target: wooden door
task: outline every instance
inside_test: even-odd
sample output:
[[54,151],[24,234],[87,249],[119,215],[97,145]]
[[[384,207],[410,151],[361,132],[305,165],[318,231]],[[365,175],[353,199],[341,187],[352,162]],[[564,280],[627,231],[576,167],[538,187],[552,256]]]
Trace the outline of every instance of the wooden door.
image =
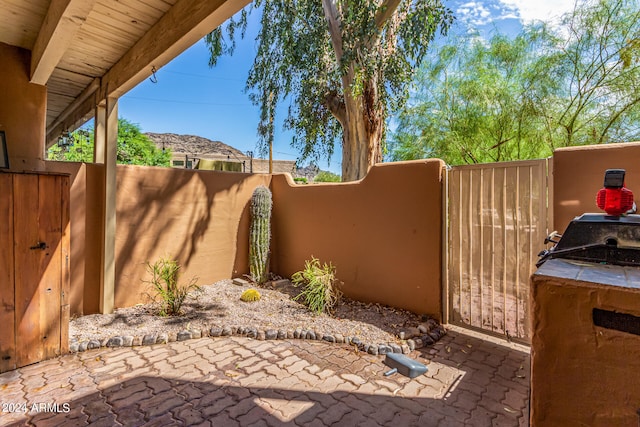
[[0,173],[0,299],[0,345],[0,372],[16,369],[15,340],[15,295],[14,291],[13,220],[13,182],[12,175]]
[[[4,360],[0,370],[13,369],[53,357],[68,351],[68,288],[69,284],[68,265],[69,244],[68,197],[68,177],[55,175],[15,174],[11,176],[12,184],[6,186],[12,188],[12,206],[2,197],[4,212],[10,211],[13,218],[12,229],[0,228],[0,237],[8,236],[6,241],[14,244],[1,246],[12,246],[13,263],[4,262],[2,268],[10,272],[13,267],[12,278],[3,283],[3,310],[0,314],[13,328],[5,328],[0,335],[1,352]],[[9,184],[3,175],[2,184]],[[3,278],[10,275],[3,272]],[[14,238],[9,240],[11,232]]]

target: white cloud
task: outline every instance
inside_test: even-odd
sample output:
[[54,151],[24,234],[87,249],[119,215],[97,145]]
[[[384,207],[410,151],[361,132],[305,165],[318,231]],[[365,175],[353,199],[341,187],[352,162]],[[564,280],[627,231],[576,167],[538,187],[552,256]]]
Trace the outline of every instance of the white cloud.
[[575,0],[499,0],[501,4],[516,12],[518,18],[524,23],[529,23],[538,20],[547,21],[555,19],[572,10],[575,4]]
[[490,10],[486,6],[486,5],[479,1],[469,1],[458,6],[456,15],[460,20],[477,26],[486,24],[492,19]]

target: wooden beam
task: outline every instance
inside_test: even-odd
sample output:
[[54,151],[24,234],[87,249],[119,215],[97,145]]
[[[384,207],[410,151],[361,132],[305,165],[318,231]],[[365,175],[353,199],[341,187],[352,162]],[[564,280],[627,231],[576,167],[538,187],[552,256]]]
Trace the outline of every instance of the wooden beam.
[[[150,76],[152,67],[159,69],[224,22],[249,3],[251,0],[179,0],[102,78],[98,94],[98,101],[111,97],[118,98]],[[94,114],[95,103],[89,103],[88,99],[83,102],[78,102],[66,109],[47,129],[47,147],[52,144],[62,131],[73,128],[73,124],[79,123],[87,117]]]
[[96,106],[96,122],[94,130],[95,134],[94,161],[104,164],[104,205],[102,229],[102,253],[100,281],[100,290],[99,311],[104,314],[113,313],[115,301],[115,245],[116,223],[116,167],[118,120],[118,99],[108,98],[104,104]]
[[32,50],[30,81],[36,84],[45,85],[57,65],[69,46],[77,31],[86,20],[94,5],[97,0],[52,0]]
[[151,75],[152,67],[159,69],[224,22],[250,2],[250,0],[179,0],[103,77],[101,98],[114,97],[120,97]]
[[64,132],[68,130],[74,130],[79,122],[81,126],[86,121],[88,116],[93,116],[95,105],[96,107],[95,95],[100,87],[100,81],[97,77],[82,92],[58,117],[47,129],[45,145],[47,149],[56,142],[59,136]]

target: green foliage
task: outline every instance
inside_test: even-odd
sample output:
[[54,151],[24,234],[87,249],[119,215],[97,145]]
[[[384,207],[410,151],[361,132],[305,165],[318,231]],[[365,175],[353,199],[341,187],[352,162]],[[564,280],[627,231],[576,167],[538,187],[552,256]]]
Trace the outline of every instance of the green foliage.
[[331,263],[322,265],[318,259],[312,257],[311,261],[305,261],[305,268],[293,274],[291,279],[294,286],[304,285],[304,287],[301,293],[294,297],[294,301],[302,298],[311,311],[318,313],[330,312],[341,297],[342,293],[339,288],[340,283],[336,278],[336,269]]
[[420,63],[437,31],[445,33],[453,20],[452,12],[444,7],[441,0],[401,0],[397,2],[373,0],[349,0],[337,2],[322,2],[315,0],[257,0],[226,26],[226,36],[223,28],[218,28],[204,39],[210,50],[210,65],[214,65],[221,54],[232,53],[234,46],[234,38],[238,32],[244,34],[248,14],[257,10],[260,14],[261,28],[257,37],[257,52],[246,86],[253,103],[261,108],[258,130],[263,152],[273,139],[276,105],[284,99],[290,106],[283,127],[293,131],[292,145],[299,149],[303,159],[331,158],[337,142],[354,147],[343,155],[343,180],[362,178],[367,168],[356,168],[359,159],[363,157],[369,161],[381,158],[388,109],[398,109],[406,100],[416,66]]
[[305,177],[296,177],[295,179],[294,177],[294,182],[296,182],[298,184],[307,184],[308,182],[307,178]]
[[313,181],[316,182],[340,182],[342,178],[338,175],[328,171],[321,171],[314,177]]
[[155,295],[154,301],[159,305],[159,315],[164,316],[172,316],[181,314],[181,308],[184,301],[192,291],[198,291],[201,289],[196,285],[197,279],[193,278],[186,284],[180,284],[179,279],[180,267],[177,261],[169,259],[162,258],[152,264],[147,261],[147,270],[152,278],[147,282],[152,284]]
[[240,299],[245,302],[251,302],[260,300],[261,296],[261,295],[257,290],[253,289],[246,289],[241,295]]
[[250,273],[253,279],[256,283],[261,284],[267,280],[271,232],[270,228],[272,203],[272,197],[271,192],[266,186],[260,186],[255,189],[251,199],[250,209],[251,219],[249,238],[249,259]]
[[564,16],[562,26],[557,30],[543,23],[526,27],[513,39],[497,33],[488,41],[471,36],[451,41],[430,54],[421,67],[416,80],[416,89],[407,109],[399,115],[397,128],[390,140],[391,160],[404,160],[439,156],[450,164],[478,163],[547,157],[555,148],[577,145],[632,141],[640,138],[640,47],[635,41],[640,33],[640,11],[635,0],[582,1],[573,12]]
[[[139,125],[132,123],[125,119],[119,118],[118,123],[117,152],[116,160],[118,164],[126,164],[156,166],[170,166],[171,150],[161,150],[145,135],[141,131]],[[94,140],[94,130],[85,131],[79,130],[71,133],[71,144],[66,150],[56,145],[49,148],[47,155],[48,160],[83,162],[93,162]]]

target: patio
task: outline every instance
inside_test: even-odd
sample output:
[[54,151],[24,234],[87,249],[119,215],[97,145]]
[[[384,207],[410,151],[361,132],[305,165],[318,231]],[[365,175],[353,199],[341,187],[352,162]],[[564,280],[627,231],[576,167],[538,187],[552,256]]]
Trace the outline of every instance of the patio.
[[[428,373],[412,379],[396,374],[389,377],[382,375],[389,369],[383,363],[383,357],[357,354],[347,346],[300,340],[282,341],[260,341],[243,338],[206,338],[153,346],[98,350],[64,356],[9,372],[0,375],[3,411],[0,421],[1,426],[34,425],[40,426],[77,425],[107,426],[214,425],[286,425],[319,426],[327,425],[516,426],[528,426],[529,356],[527,348],[453,327],[448,334],[433,346],[412,352],[412,357],[428,364]],[[31,411],[33,404],[50,404],[41,412]],[[26,404],[27,413],[6,411],[24,409]]]

